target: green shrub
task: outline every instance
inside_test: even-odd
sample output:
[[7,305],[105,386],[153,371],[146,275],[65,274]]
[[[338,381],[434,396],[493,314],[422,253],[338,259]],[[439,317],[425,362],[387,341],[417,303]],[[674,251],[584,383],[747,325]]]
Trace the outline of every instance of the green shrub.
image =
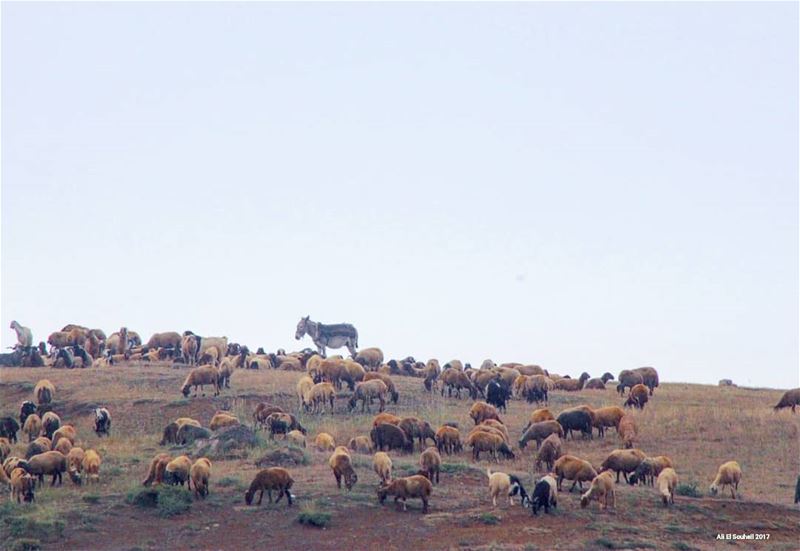
[[41,543],[39,540],[31,538],[22,538],[11,541],[7,548],[11,551],[37,551],[41,549]]
[[298,521],[300,524],[323,528],[327,526],[331,519],[331,514],[326,512],[316,511],[302,511],[298,517]]
[[500,523],[500,518],[491,513],[483,513],[479,516],[479,520],[483,523],[489,525],[494,525]]
[[127,494],[126,501],[130,504],[143,508],[150,508],[157,509],[160,516],[164,517],[168,517],[184,513],[190,509],[192,502],[191,493],[183,487],[171,486],[161,486],[157,488],[135,488]]
[[695,498],[699,498],[703,497],[703,492],[699,489],[697,481],[684,484],[678,484],[675,490],[675,494],[682,496]]

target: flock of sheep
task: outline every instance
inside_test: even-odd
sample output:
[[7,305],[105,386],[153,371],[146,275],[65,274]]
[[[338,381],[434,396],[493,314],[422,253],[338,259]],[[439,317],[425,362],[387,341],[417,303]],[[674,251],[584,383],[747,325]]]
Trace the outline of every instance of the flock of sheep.
[[[617,377],[616,389],[625,399],[622,404],[595,408],[578,406],[553,414],[547,406],[549,393],[604,388],[615,377],[608,373],[594,380],[585,372],[575,379],[548,372],[539,366],[485,361],[477,370],[455,359],[441,366],[435,358],[422,363],[411,357],[386,362],[379,348],[363,349],[350,358],[322,356],[308,349],[294,353],[251,351],[222,337],[201,337],[191,332],[156,333],[144,345],[138,335],[124,327],[107,338],[100,330],[71,325],[49,336],[47,342],[34,347],[31,331],[13,321],[19,342],[12,355],[0,361],[4,365],[38,364],[54,368],[99,367],[134,361],[166,361],[193,366],[179,390],[184,395],[203,393],[208,385],[216,395],[228,388],[236,369],[280,369],[300,372],[296,387],[298,411],[312,414],[335,413],[340,392],[347,386],[346,410],[366,412],[378,405],[371,431],[338,446],[330,434],[318,433],[310,444],[318,450],[331,453],[328,463],[338,487],[352,488],[359,479],[350,453],[373,453],[373,467],[381,482],[376,493],[381,504],[390,495],[405,508],[406,499],[421,499],[423,512],[427,512],[434,485],[438,485],[443,455],[459,454],[469,447],[476,462],[483,454],[495,461],[515,457],[512,439],[501,417],[509,400],[516,398],[537,404],[515,445],[521,450],[535,441],[535,469],[545,468],[545,475],[536,480],[529,494],[519,477],[487,468],[490,496],[495,507],[499,498],[517,499],[533,513],[556,507],[564,479],[585,491],[579,500],[582,508],[597,499],[601,508],[616,507],[616,486],[622,475],[627,483],[653,486],[665,507],[672,503],[679,478],[672,460],[664,455],[648,455],[635,447],[639,428],[625,407],[642,408],[655,396],[659,383],[657,371],[650,367],[622,371]],[[50,409],[56,390],[50,381],[42,380],[34,388],[34,400],[21,404],[18,424],[13,416],[0,419],[0,480],[10,485],[12,500],[34,501],[35,483],[50,474],[54,486],[66,472],[74,484],[98,479],[101,459],[96,450],[77,448],[77,431]],[[474,402],[468,410],[474,426],[464,434],[456,422],[435,428],[419,417],[400,417],[384,411],[389,404],[397,404],[401,397],[391,376],[413,376],[422,379],[421,391],[459,397],[464,390]],[[187,484],[199,499],[208,495],[212,466],[208,459],[159,453],[151,460],[144,484]],[[259,402],[252,414],[254,428],[267,430],[271,439],[280,437],[305,448],[308,432],[295,414],[277,405]],[[184,444],[212,436],[213,432],[242,423],[231,411],[217,411],[207,429],[192,418],[178,418],[163,429],[161,444]],[[260,505],[265,491],[271,504],[273,491],[291,507],[294,480],[287,469],[276,467],[259,470],[244,497],[249,506],[258,492]],[[604,437],[613,426],[620,441],[620,448],[611,452],[599,465],[563,451],[566,440],[579,434],[583,438]],[[743,474],[737,462],[727,461],[720,466],[710,487],[712,495],[728,487],[734,500]],[[420,470],[412,476],[394,477],[390,453],[411,454],[418,445]],[[109,434],[112,415],[106,407],[94,411],[97,435]],[[800,388],[788,391],[774,408],[791,407],[793,412],[800,403]],[[19,430],[29,438],[23,456],[11,454]],[[796,499],[800,499],[800,476]]]

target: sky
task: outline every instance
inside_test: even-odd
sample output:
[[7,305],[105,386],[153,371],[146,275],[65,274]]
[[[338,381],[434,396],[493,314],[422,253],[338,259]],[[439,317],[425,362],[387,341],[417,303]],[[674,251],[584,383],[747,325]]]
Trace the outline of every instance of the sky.
[[3,348],[15,343],[12,319],[31,327],[37,342],[69,322],[115,331],[124,324],[147,339],[154,331],[187,330],[269,349],[313,346],[293,339],[301,315],[326,323],[354,323],[361,347],[380,346],[388,357],[462,359],[477,367],[483,360],[533,362],[559,374],[601,373],[650,365],[666,380],[712,384],[725,377],[741,385],[787,388],[799,386],[798,265],[798,3],[586,3],[426,4],[2,3],[2,202],[0,228],[0,336]]

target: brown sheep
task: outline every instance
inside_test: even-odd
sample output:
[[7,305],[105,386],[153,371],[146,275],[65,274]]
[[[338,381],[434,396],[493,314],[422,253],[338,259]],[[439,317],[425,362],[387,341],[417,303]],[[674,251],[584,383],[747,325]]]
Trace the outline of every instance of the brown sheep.
[[451,367],[445,369],[441,374],[440,378],[443,384],[440,392],[443,397],[445,388],[448,390],[448,397],[452,397],[452,393],[455,389],[457,399],[460,398],[460,393],[461,389],[466,389],[469,393],[471,399],[476,399],[479,391],[479,389],[469,378],[463,371]]
[[182,486],[189,481],[189,474],[191,467],[191,461],[187,455],[181,455],[167,463],[164,472],[164,483],[171,485],[176,485],[180,484]]
[[435,433],[429,423],[416,417],[407,417],[402,419],[398,425],[406,434],[411,440],[417,438],[420,446],[420,450],[424,449],[426,443],[429,438],[435,442]]
[[334,402],[336,394],[333,384],[326,382],[316,384],[310,389],[305,397],[305,402],[311,406],[311,410],[315,413],[320,412],[324,413],[326,402],[330,405],[331,414],[334,414]]
[[389,393],[388,388],[384,382],[380,380],[371,380],[362,382],[355,385],[354,392],[348,403],[349,412],[355,409],[358,401],[361,401],[361,411],[369,410],[369,404],[373,398],[379,399],[379,411],[383,413],[386,402],[385,396]]
[[190,393],[190,388],[194,387],[196,398],[197,394],[198,385],[203,396],[206,396],[203,389],[204,385],[212,385],[214,389],[214,396],[219,395],[219,374],[216,368],[209,365],[205,365],[193,369],[187,376],[182,386],[181,391],[184,397],[188,397]]
[[5,462],[6,458],[10,456],[11,451],[11,447],[10,443],[8,439],[4,437],[0,437],[0,462]]
[[539,470],[543,462],[546,465],[548,472],[552,470],[555,463],[561,456],[561,440],[556,433],[550,435],[544,440],[539,448],[535,464],[535,468]]
[[79,447],[73,447],[67,455],[67,467],[69,471],[72,471],[77,473],[81,473],[83,469],[83,460],[85,456],[84,450]]
[[485,420],[490,419],[495,419],[498,421],[502,422],[495,407],[484,402],[476,402],[471,406],[469,413],[470,418],[473,420],[476,426]]
[[72,448],[73,446],[70,440],[65,438],[61,438],[55,446],[53,446],[53,450],[61,452],[63,455],[67,456]]
[[166,467],[172,459],[170,455],[166,453],[159,453],[151,461],[147,476],[141,485],[148,486],[154,482],[158,485],[164,481],[164,474]]
[[507,429],[504,424],[494,419],[487,419],[482,422],[476,427],[473,428],[490,427],[496,429],[503,436],[504,440],[507,444],[510,444],[510,437]]
[[497,460],[497,451],[501,452],[504,456],[512,459],[515,457],[512,451],[500,435],[482,431],[476,431],[469,434],[466,439],[465,444],[472,447],[473,451],[473,459],[477,461],[480,457],[480,452],[488,452],[496,462]]
[[381,349],[376,347],[362,348],[355,357],[355,361],[372,371],[375,371],[384,362],[384,355]]
[[182,337],[181,344],[181,351],[184,363],[191,366],[195,365],[197,356],[198,347],[199,345],[197,335],[190,334]]
[[599,436],[604,438],[605,429],[609,427],[614,427],[619,434],[619,426],[620,420],[624,417],[625,413],[623,409],[617,406],[610,406],[608,407],[599,408],[593,411],[594,415],[593,423],[593,427],[598,429]]
[[563,428],[559,422],[554,420],[549,420],[531,424],[524,433],[518,442],[520,448],[523,449],[526,447],[528,441],[535,440],[538,447],[544,439],[548,438],[551,434],[555,434],[561,437],[565,436]]
[[592,481],[589,489],[581,498],[581,508],[585,508],[592,499],[601,500],[601,509],[608,509],[609,497],[612,503],[612,507],[616,509],[616,496],[613,478],[609,471],[604,471],[595,477]]
[[55,447],[58,443],[60,439],[65,438],[69,440],[71,444],[75,445],[74,444],[77,439],[77,433],[75,429],[72,425],[65,424],[53,433],[52,438],[52,449],[55,449]]
[[619,384],[617,386],[617,391],[620,395],[624,395],[625,388],[632,388],[638,384],[643,384],[644,380],[641,374],[631,370],[622,370],[618,377]]
[[382,380],[386,384],[391,401],[393,404],[397,404],[399,399],[399,394],[393,381],[389,375],[383,373],[369,372],[364,375],[363,382],[366,382],[377,379]]
[[627,449],[632,448],[638,433],[638,428],[634,418],[630,415],[625,414],[620,420],[618,427],[618,434],[623,443],[623,447]]
[[42,436],[37,438],[32,442],[28,444],[25,454],[25,458],[28,459],[36,455],[52,450],[52,441],[46,437]]
[[358,436],[351,439],[348,444],[348,448],[358,453],[363,453],[365,454],[372,453],[373,449],[372,444],[370,440],[367,436]]
[[591,482],[597,475],[596,471],[589,462],[571,455],[564,455],[557,460],[554,465],[554,472],[557,476],[557,481],[558,491],[561,491],[562,481],[565,479],[574,481],[569,491],[572,492],[577,484],[582,491],[582,482]]
[[776,406],[774,406],[774,410],[778,411],[784,408],[791,407],[792,414],[796,412],[796,408],[800,403],[800,388],[790,390],[786,391]]
[[198,363],[201,365],[207,365],[216,366],[219,362],[219,352],[215,347],[211,347],[206,350],[201,354],[198,355]]
[[55,396],[55,387],[48,379],[44,379],[37,382],[34,388],[34,395],[36,398],[37,404],[42,405],[51,403]]
[[412,453],[414,448],[414,441],[398,426],[387,423],[382,423],[370,430],[370,437],[377,450],[382,451],[384,448],[388,450],[398,449],[408,453]]
[[82,462],[82,470],[87,476],[87,481],[92,480],[99,481],[99,471],[101,463],[101,459],[98,453],[92,449],[84,451],[84,456]]
[[254,424],[257,430],[264,427],[266,425],[266,421],[269,416],[274,413],[284,413],[284,411],[281,407],[261,402],[256,407],[253,414]]
[[629,483],[633,485],[639,482],[653,486],[655,479],[663,469],[673,467],[672,460],[667,456],[657,456],[655,457],[648,457],[643,460],[632,475],[629,478]]
[[343,478],[348,492],[357,482],[358,478],[352,466],[350,454],[344,446],[339,446],[334,452],[329,459],[329,465],[333,472],[338,488],[341,489],[341,484]]
[[642,384],[636,384],[631,390],[629,396],[624,405],[627,407],[631,407],[643,409],[648,401],[648,387]]
[[233,361],[228,357],[224,357],[219,363],[218,371],[219,383],[218,383],[220,388],[230,388],[230,380],[233,373],[235,369],[233,365]]
[[260,492],[259,499],[256,505],[261,505],[265,489],[268,494],[269,503],[272,503],[272,491],[275,490],[279,492],[275,503],[279,502],[281,498],[285,495],[287,499],[288,507],[291,507],[293,497],[290,491],[294,481],[290,474],[286,469],[279,467],[274,467],[260,470],[256,475],[245,495],[245,501],[248,506],[252,504],[253,498],[256,492]]
[[583,385],[590,377],[589,373],[583,372],[579,379],[566,379],[566,378],[556,381],[555,388],[559,390],[572,391],[578,391],[583,389]]
[[42,427],[42,422],[40,417],[35,413],[28,415],[25,421],[22,429],[23,433],[28,435],[28,442],[32,441],[41,433]]
[[59,416],[51,411],[47,411],[42,417],[42,430],[41,434],[48,437],[48,438],[52,438],[55,431],[61,427],[61,420]]
[[528,422],[523,429],[523,433],[529,428],[531,424],[551,420],[555,420],[555,418],[548,408],[544,408],[533,410],[530,416]]
[[207,458],[203,457],[195,461],[195,462],[190,469],[190,490],[192,485],[194,486],[194,493],[196,498],[199,497],[205,498],[208,493],[208,489],[211,472],[211,462]]
[[[31,457],[28,461],[28,472],[34,475],[38,475],[40,485],[43,483],[45,475],[52,475],[52,479],[51,486],[55,485],[57,480],[59,485],[62,483],[62,474],[68,471],[66,456],[57,451],[48,451]],[[68,473],[74,484],[80,484],[80,478],[73,475],[73,473]]]
[[525,398],[528,403],[537,402],[548,403],[548,392],[554,388],[554,384],[549,378],[544,375],[534,375],[528,377],[524,383],[521,394],[523,398]]
[[402,419],[394,414],[384,412],[375,416],[372,424],[374,428],[383,423],[386,423],[395,425],[399,425]]
[[659,379],[658,374],[656,369],[652,367],[641,367],[633,370],[635,374],[636,373],[642,376],[642,383],[649,388],[649,395],[652,396],[655,388],[659,386]]
[[710,487],[711,494],[715,496],[721,489],[724,490],[725,486],[730,486],[731,494],[732,499],[736,499],[736,492],[742,477],[742,471],[739,465],[736,461],[729,461],[720,466],[716,476]]
[[68,332],[58,331],[52,333],[48,336],[47,343],[53,348],[63,348],[70,345],[69,339],[70,335]]
[[421,453],[419,462],[420,462],[421,474],[425,476],[434,484],[438,484],[442,460],[440,455],[435,447],[430,447]]
[[[25,469],[17,467],[12,470],[8,483],[11,488],[11,500],[17,499],[17,503],[27,502],[31,502],[35,501],[34,491],[35,489],[35,480]],[[6,476],[4,470],[2,476]]]
[[380,486],[377,491],[379,502],[383,504],[387,496],[391,495],[395,496],[395,503],[397,504],[399,499],[403,501],[403,510],[407,511],[406,499],[411,498],[421,498],[423,505],[422,514],[428,513],[428,502],[433,489],[432,484],[428,478],[420,475],[416,475],[408,477],[395,479],[387,484]]
[[183,338],[178,332],[164,332],[162,333],[156,333],[152,335],[145,346],[149,349],[158,348],[171,348],[180,349]]
[[671,467],[667,467],[658,475],[657,482],[658,491],[662,498],[662,502],[664,506],[668,506],[670,504],[674,504],[674,493],[678,483],[678,477],[675,471]]
[[647,456],[645,453],[638,449],[622,449],[612,451],[601,464],[601,470],[613,470],[616,474],[616,481],[618,484],[621,472],[626,482],[629,482],[628,477],[628,473],[633,473]]

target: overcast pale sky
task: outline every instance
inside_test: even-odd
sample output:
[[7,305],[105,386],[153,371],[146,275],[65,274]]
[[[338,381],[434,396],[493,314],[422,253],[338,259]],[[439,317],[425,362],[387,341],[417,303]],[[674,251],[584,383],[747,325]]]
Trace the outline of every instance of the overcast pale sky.
[[123,324],[142,333],[188,329],[266,348],[311,346],[292,337],[300,315],[324,322],[351,322],[359,329],[361,346],[381,346],[389,357],[535,362],[557,373],[601,373],[652,364],[664,380],[715,383],[725,376],[742,385],[798,387],[798,3],[609,4],[125,4],[2,4],[2,347],[13,345],[12,318],[32,328],[36,341],[71,321],[113,332]]

